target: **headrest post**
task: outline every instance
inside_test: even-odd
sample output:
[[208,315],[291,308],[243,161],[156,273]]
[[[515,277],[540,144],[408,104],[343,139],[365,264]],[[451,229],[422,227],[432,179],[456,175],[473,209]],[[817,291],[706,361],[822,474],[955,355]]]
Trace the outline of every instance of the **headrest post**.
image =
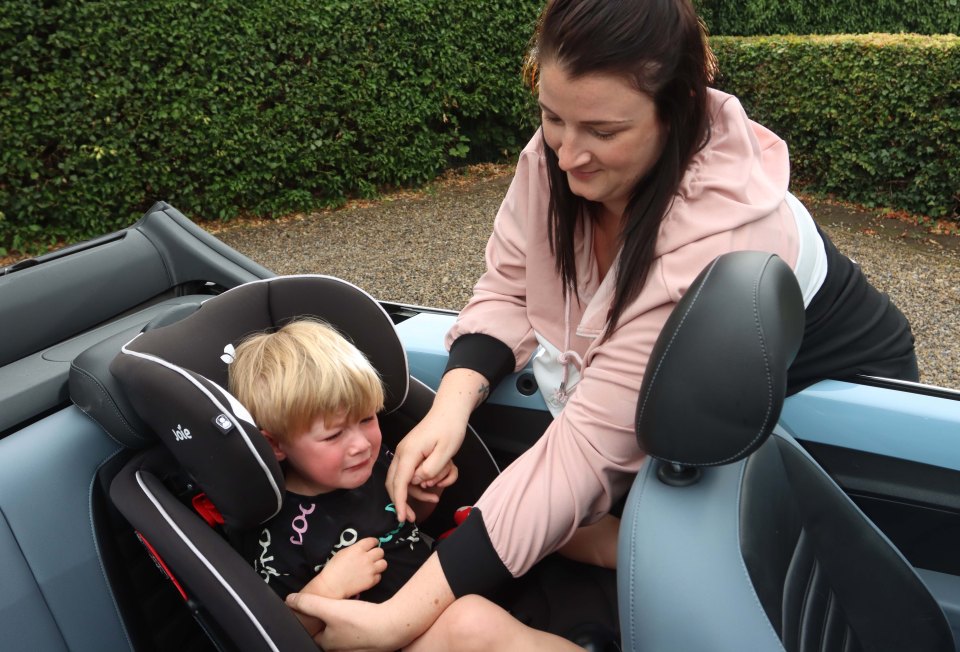
[[669,486],[678,487],[690,486],[697,483],[701,477],[701,472],[700,467],[686,466],[676,463],[662,463],[659,468],[657,474],[660,481]]

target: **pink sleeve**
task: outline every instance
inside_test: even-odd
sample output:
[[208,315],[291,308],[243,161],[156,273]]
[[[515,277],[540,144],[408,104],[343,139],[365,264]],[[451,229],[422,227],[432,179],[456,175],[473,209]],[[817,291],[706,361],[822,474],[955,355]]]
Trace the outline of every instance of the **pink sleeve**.
[[533,146],[539,139],[539,132],[520,156],[514,178],[497,214],[493,231],[486,248],[486,270],[475,286],[472,298],[460,313],[457,321],[446,337],[447,349],[461,334],[480,333],[494,337],[504,343],[512,350],[519,370],[530,358],[537,344],[527,313],[527,250],[531,228],[535,229],[546,221],[548,194],[544,163],[538,147]]
[[626,493],[644,458],[634,434],[634,420],[640,384],[655,340],[674,304],[668,302],[652,307],[624,322],[611,338],[595,349],[573,396],[539,441],[503,472],[487,490],[478,502],[492,545],[512,576],[520,576],[539,560],[565,543],[577,528],[601,518]]

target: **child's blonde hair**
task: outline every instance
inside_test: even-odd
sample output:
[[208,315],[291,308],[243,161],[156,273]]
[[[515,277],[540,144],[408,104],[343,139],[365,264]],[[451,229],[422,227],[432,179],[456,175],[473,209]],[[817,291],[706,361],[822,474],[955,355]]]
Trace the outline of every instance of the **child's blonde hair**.
[[229,387],[231,392],[250,412],[258,426],[282,442],[307,430],[318,416],[346,414],[348,420],[357,420],[383,409],[384,391],[379,375],[363,354],[352,344],[326,323],[309,319],[298,319],[271,333],[260,333],[247,338],[237,347],[233,361],[229,366]]

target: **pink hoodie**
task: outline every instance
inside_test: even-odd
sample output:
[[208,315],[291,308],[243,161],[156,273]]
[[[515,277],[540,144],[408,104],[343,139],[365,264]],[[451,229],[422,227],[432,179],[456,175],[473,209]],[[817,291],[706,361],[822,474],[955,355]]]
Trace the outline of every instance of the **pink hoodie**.
[[749,120],[736,97],[710,89],[711,136],[708,145],[694,157],[682,181],[675,202],[661,224],[653,267],[642,293],[627,307],[611,337],[599,343],[613,296],[615,276],[612,269],[601,282],[594,257],[591,228],[584,229],[575,245],[579,300],[564,305],[562,286],[547,238],[548,183],[541,134],[537,133],[520,155],[515,177],[498,213],[486,251],[487,270],[476,284],[473,296],[447,337],[447,345],[465,333],[484,333],[503,341],[513,350],[519,370],[529,361],[538,344],[535,332],[562,351],[574,351],[582,361],[581,378],[568,402],[536,444],[501,474],[478,502],[491,542],[507,569],[516,577],[526,572],[534,563],[566,542],[578,526],[598,520],[627,490],[644,457],[637,444],[633,425],[639,390],[651,349],[670,311],[700,271],[719,254],[736,250],[760,250],[776,253],[794,267],[799,247],[796,222],[785,200],[789,178],[788,146],[769,130]]

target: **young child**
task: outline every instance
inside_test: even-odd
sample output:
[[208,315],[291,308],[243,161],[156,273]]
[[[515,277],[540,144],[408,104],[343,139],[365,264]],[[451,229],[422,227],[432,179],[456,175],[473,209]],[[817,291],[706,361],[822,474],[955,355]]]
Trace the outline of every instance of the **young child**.
[[[328,325],[301,319],[275,332],[254,335],[239,345],[229,371],[229,390],[246,406],[284,467],[286,492],[282,509],[244,548],[258,573],[282,597],[306,589],[328,597],[345,598],[362,594],[365,600],[379,602],[391,596],[430,554],[431,548],[414,523],[399,523],[385,485],[390,453],[382,448],[377,413],[383,406],[384,395],[380,377],[362,354]],[[451,464],[444,480],[428,491],[418,489],[411,504],[420,522],[429,515],[442,490],[457,478],[456,468]]]
[[[241,342],[229,370],[229,390],[247,408],[284,468],[286,493],[280,513],[244,543],[244,553],[264,580],[283,598],[298,591],[338,599],[359,596],[365,601],[380,602],[392,596],[430,555],[431,547],[414,522],[399,522],[385,485],[390,453],[382,449],[377,414],[385,400],[380,378],[362,353],[329,326],[313,320],[297,320],[272,333],[260,333]],[[524,626],[498,605],[477,596],[467,596],[455,602],[432,628],[405,649],[411,650],[480,649],[508,649],[520,641],[524,649],[580,650],[568,640]],[[433,488],[411,485],[409,503],[419,522],[430,515],[443,489],[457,480],[457,468],[450,462]],[[322,622],[295,612],[312,636],[322,630]]]

